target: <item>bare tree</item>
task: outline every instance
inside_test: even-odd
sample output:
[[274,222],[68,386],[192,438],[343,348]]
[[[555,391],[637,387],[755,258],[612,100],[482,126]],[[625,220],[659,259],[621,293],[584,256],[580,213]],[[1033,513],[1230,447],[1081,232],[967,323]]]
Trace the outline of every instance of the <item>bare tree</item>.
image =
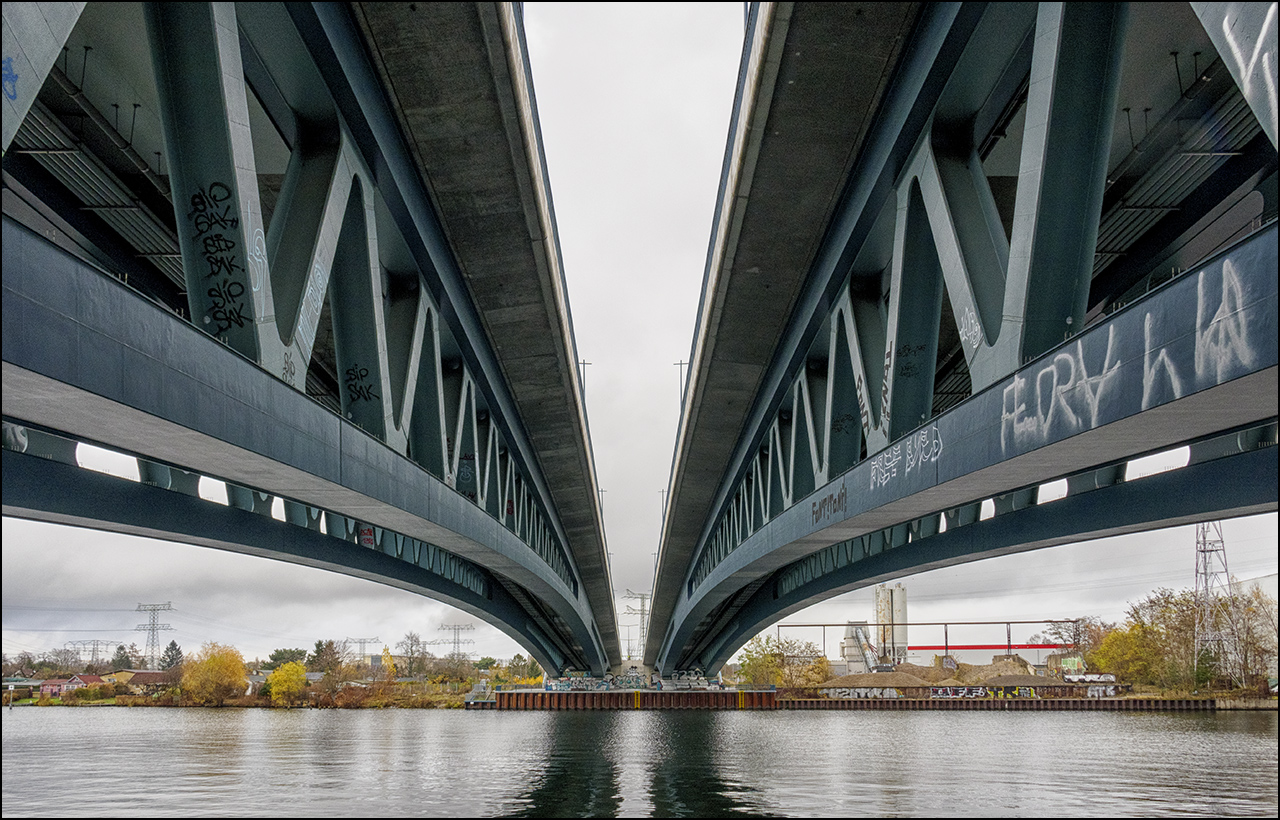
[[426,645],[418,633],[409,630],[396,645],[400,652],[406,659],[405,675],[409,677],[417,677],[423,672],[423,661],[426,656]]

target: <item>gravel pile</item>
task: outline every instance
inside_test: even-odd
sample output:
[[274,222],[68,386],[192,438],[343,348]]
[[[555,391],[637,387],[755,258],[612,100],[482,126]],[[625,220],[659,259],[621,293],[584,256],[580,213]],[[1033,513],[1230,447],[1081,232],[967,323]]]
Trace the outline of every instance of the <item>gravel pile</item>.
[[918,687],[930,685],[927,681],[913,675],[898,671],[893,672],[867,673],[842,676],[822,684],[822,688],[833,687]]

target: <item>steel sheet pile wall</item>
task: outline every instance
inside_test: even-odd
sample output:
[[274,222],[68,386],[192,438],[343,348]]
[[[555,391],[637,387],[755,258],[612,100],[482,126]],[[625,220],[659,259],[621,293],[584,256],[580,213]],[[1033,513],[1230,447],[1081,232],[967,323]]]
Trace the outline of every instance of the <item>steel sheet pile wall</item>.
[[468,708],[508,710],[591,710],[614,709],[649,710],[696,709],[709,710],[755,710],[780,708],[774,691],[711,690],[707,691],[665,691],[635,690],[618,692],[600,691],[501,691],[494,693],[493,705],[468,704]]
[[1220,709],[1275,709],[1274,701],[1221,701],[1211,698],[1178,699],[1138,698],[939,699],[933,698],[855,699],[806,698],[800,699],[778,699],[776,691],[654,691],[636,690],[619,692],[529,691],[495,692],[495,700],[467,703],[467,709],[520,711],[641,710],[701,709],[706,710],[886,710],[1119,711],[1165,712],[1212,711]]

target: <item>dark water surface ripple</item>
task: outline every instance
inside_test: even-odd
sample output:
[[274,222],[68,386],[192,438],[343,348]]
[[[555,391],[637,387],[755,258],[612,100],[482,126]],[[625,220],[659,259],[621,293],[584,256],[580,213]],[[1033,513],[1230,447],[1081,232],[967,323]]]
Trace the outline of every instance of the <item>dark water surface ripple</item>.
[[3,711],[3,815],[509,816],[849,816],[1277,815],[1277,713],[1194,714],[930,712],[523,712],[154,709],[26,707]]

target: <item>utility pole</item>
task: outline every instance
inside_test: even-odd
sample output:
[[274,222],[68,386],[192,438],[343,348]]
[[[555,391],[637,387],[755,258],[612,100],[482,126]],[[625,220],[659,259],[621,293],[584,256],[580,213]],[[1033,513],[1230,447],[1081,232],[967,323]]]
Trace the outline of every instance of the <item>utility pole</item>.
[[640,603],[639,609],[629,606],[626,608],[626,614],[634,614],[640,616],[640,636],[639,640],[642,647],[647,646],[648,610],[648,602],[652,593],[637,593],[628,589],[624,597],[634,599],[638,599]]
[[1217,670],[1230,673],[1235,686],[1243,686],[1235,661],[1238,653],[1236,644],[1236,622],[1224,541],[1220,522],[1202,522],[1197,525],[1195,586],[1196,617],[1194,642],[1193,679],[1203,653],[1207,652],[1215,658]]
[[679,396],[682,408],[683,406],[685,390],[684,369],[689,363],[683,360],[677,362],[672,365],[679,367]]
[[344,642],[351,643],[355,643],[359,645],[359,663],[365,663],[365,649],[366,645],[371,643],[375,644],[381,640],[377,637],[365,638],[358,638],[347,637]]
[[159,649],[159,631],[173,631],[172,625],[158,623],[159,612],[172,610],[171,601],[163,604],[138,604],[137,611],[150,613],[149,622],[145,624],[139,624],[134,631],[144,631],[148,633],[146,655],[149,669],[155,669],[158,663]]

